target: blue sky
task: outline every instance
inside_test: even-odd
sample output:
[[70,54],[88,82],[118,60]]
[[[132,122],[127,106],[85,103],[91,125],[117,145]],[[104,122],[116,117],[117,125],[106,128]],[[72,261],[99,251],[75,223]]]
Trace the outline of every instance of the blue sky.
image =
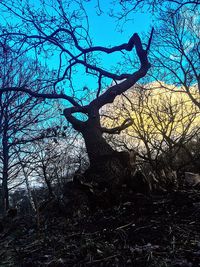
[[116,27],[117,23],[116,19],[109,16],[108,12],[110,7],[108,7],[106,0],[102,0],[101,3],[101,7],[104,12],[101,16],[96,15],[94,11],[95,4],[93,3],[97,1],[93,1],[86,3],[86,7],[88,15],[90,22],[90,32],[96,44],[97,43],[100,45],[116,45],[127,41],[131,36],[134,32],[141,33],[150,31],[151,26],[152,22],[151,17],[152,17],[150,13],[135,13],[131,20],[127,22],[123,25],[122,30],[124,31],[120,31],[121,27]]
[[[101,0],[100,2],[103,13],[100,17],[97,15],[95,7],[97,3],[97,0],[93,0],[84,2],[85,7],[89,20],[89,26],[90,35],[93,41],[93,45],[99,45],[108,47],[121,44],[127,42],[132,35],[136,32],[140,34],[142,33],[147,34],[150,32],[152,25],[151,18],[151,14],[143,13],[135,13],[133,18],[121,27],[116,27],[117,23],[115,18],[109,16],[109,11],[113,6],[108,4],[108,0]],[[77,90],[81,90],[85,86],[96,90],[97,86],[97,80],[80,72],[79,74],[74,77],[75,85]],[[119,52],[111,55],[102,55],[102,65],[105,69],[109,69],[109,67],[115,67],[117,63],[121,61],[121,55]],[[47,64],[50,69],[58,69],[58,55],[55,55],[47,59]],[[39,0],[31,1],[37,7],[39,7]],[[15,23],[16,21],[13,17],[11,22]],[[116,6],[115,11],[120,6]],[[67,90],[66,88],[66,93],[68,93]],[[67,85],[64,87],[67,88]]]
[[[150,33],[152,26],[152,15],[149,13],[135,13],[130,21],[126,22],[123,27],[119,26],[115,18],[109,16],[110,7],[113,7],[109,5],[107,0],[100,1],[103,14],[100,16],[97,15],[95,11],[96,1],[90,1],[85,3],[85,6],[87,13],[90,25],[90,35],[93,41],[93,45],[99,45],[108,47],[118,45],[123,43],[128,42],[129,38],[136,32],[140,34],[146,34]],[[121,60],[121,54],[118,52],[111,55],[104,54],[102,60],[103,66],[107,67],[115,67],[115,64]],[[89,87],[93,87],[93,89],[96,89],[97,85],[96,81],[85,76],[83,80],[79,84],[80,87],[85,85]]]

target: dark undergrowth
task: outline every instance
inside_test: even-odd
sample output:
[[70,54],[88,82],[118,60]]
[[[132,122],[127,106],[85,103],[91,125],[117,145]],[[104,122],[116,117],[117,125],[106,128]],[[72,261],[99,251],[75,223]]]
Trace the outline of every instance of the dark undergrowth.
[[0,236],[0,266],[30,267],[49,266],[106,266],[165,267],[196,267],[200,266],[200,192],[193,190],[189,191],[181,190],[176,192],[160,195],[147,196],[140,194],[136,194],[122,203],[106,210],[98,208],[92,213],[76,208],[67,216],[55,211],[48,214],[37,214],[34,216],[17,216],[14,218],[3,219]]

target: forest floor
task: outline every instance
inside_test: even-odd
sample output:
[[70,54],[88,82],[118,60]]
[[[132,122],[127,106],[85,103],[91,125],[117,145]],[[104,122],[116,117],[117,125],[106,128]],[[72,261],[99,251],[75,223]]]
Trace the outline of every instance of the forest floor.
[[9,219],[0,234],[0,266],[30,267],[51,266],[109,266],[162,267],[196,267],[200,266],[200,192],[192,190],[190,191],[183,190],[175,192],[161,195],[146,196],[141,194],[136,194],[126,201],[109,209],[98,209],[94,212],[84,214],[77,209],[68,217],[57,214],[52,216],[18,216],[12,219]]

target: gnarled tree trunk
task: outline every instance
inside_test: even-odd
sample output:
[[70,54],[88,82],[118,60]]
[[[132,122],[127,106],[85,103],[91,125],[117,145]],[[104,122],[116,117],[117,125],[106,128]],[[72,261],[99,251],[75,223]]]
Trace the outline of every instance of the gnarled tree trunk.
[[[130,51],[135,45],[137,55],[138,55],[141,65],[138,71],[126,76],[125,80],[110,87],[102,94],[98,90],[97,96],[89,105],[83,106],[73,102],[73,107],[64,109],[64,114],[67,120],[72,124],[73,128],[81,133],[84,139],[90,162],[90,168],[85,172],[86,180],[90,182],[98,189],[102,192],[108,190],[109,194],[117,195],[118,190],[123,183],[131,173],[131,167],[132,169],[129,153],[125,152],[121,153],[113,150],[111,146],[106,141],[103,136],[104,132],[111,133],[119,133],[124,129],[125,129],[132,124],[132,120],[130,118],[124,121],[121,126],[110,129],[106,129],[101,127],[99,111],[103,106],[114,101],[116,96],[120,95],[133,86],[141,78],[145,76],[150,66],[147,56],[147,53],[149,49],[153,31],[152,31],[146,51],[143,49],[141,41],[138,35],[134,34],[127,45],[124,48]],[[84,122],[73,116],[74,113],[83,113],[88,116],[88,120]],[[115,79],[115,77],[107,73],[108,77]],[[99,76],[106,74],[103,71]],[[124,79],[123,75],[120,79]],[[120,49],[118,47],[114,49]],[[114,51],[108,51],[109,53]]]
[[102,130],[100,126],[100,118],[91,119],[89,118],[88,122],[84,125],[86,126],[82,128],[81,132],[84,139],[91,166],[92,165],[96,163],[97,159],[102,157],[111,155],[114,151],[111,146],[107,143],[103,136]]
[[[120,131],[126,128],[132,123],[132,119],[128,119],[123,122],[121,126],[110,129],[101,128],[99,111],[103,106],[114,101],[116,97],[122,94],[137,83],[142,78],[146,75],[150,67],[150,64],[148,60],[148,54],[153,34],[153,28],[150,37],[145,49],[138,34],[133,34],[127,43],[108,48],[99,46],[89,47],[83,48],[77,40],[74,27],[74,30],[65,30],[65,32],[73,41],[78,54],[76,55],[63,48],[59,44],[59,48],[70,56],[69,64],[66,68],[65,73],[62,79],[69,74],[71,77],[71,68],[76,65],[80,64],[86,68],[86,72],[98,76],[98,89],[95,98],[89,103],[83,106],[74,96],[70,96],[63,93],[42,93],[33,91],[25,86],[12,88],[2,88],[1,93],[8,91],[18,91],[27,93],[34,97],[40,97],[43,99],[63,99],[69,102],[73,106],[66,108],[63,112],[65,117],[72,125],[74,129],[81,133],[84,139],[90,162],[90,167],[86,172],[87,180],[90,180],[96,187],[104,191],[109,188],[109,192],[114,192],[122,184],[124,179],[126,179],[127,173],[131,168],[130,163],[130,158],[128,153],[121,153],[114,151],[110,145],[106,141],[103,136],[103,132],[112,133],[120,133]],[[124,73],[120,75],[110,72],[105,69],[98,66],[90,60],[88,60],[88,55],[93,54],[94,58],[96,52],[99,52],[108,54],[125,51],[132,51],[134,47],[140,63],[137,70],[132,73]],[[117,83],[117,82],[106,90],[102,92],[102,78],[108,78],[122,82]],[[74,113],[82,113],[88,115],[88,120],[84,122],[73,116]],[[60,30],[63,31],[63,29],[59,29],[50,35],[50,39],[56,37]],[[45,33],[41,32],[39,33],[42,35]],[[45,34],[45,40],[48,39]]]
[[92,184],[94,190],[97,197],[105,199],[106,194],[106,201],[110,200],[115,202],[118,196],[117,192],[118,193],[122,185],[130,175],[132,166],[131,167],[129,152],[118,152],[113,149],[107,142],[103,136],[104,131],[100,124],[100,117],[98,109],[92,108],[93,112],[89,112],[89,119],[85,122],[80,122],[74,117],[69,119],[73,120],[73,125],[75,129],[79,131],[82,135],[84,139],[88,155],[90,161],[90,165],[88,169],[84,172],[85,182]]

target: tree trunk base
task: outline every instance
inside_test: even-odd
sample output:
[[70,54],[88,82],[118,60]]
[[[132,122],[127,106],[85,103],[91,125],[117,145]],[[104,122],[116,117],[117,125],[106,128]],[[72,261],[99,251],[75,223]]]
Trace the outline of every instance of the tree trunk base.
[[[73,182],[73,186],[78,189],[87,196],[89,205],[91,210],[95,210],[97,207],[104,208],[109,208],[119,203],[127,200],[131,197],[138,193],[149,194],[149,186],[145,180],[141,172],[136,172],[135,166],[130,164],[130,157],[128,152],[115,152],[110,155],[105,155],[97,158],[93,161],[88,169],[81,175],[75,175]],[[78,198],[78,195],[73,197]]]
[[86,179],[86,181],[91,183],[95,185],[101,189],[113,189],[121,186],[125,181],[128,175],[130,175],[130,171],[129,157],[128,153],[124,152],[123,154],[119,152],[116,152],[110,155],[106,155],[96,158],[91,164],[89,168],[85,171],[84,175]]
[[128,152],[114,152],[113,154],[105,156],[99,157],[90,166],[84,173],[85,183],[91,184],[95,194],[97,198],[97,202],[102,202],[106,205],[118,204],[124,196],[123,195],[130,191],[134,194],[139,192],[142,193],[149,193],[149,186],[146,182],[143,176],[137,173],[137,176],[135,173],[135,166],[130,164],[130,156]]

